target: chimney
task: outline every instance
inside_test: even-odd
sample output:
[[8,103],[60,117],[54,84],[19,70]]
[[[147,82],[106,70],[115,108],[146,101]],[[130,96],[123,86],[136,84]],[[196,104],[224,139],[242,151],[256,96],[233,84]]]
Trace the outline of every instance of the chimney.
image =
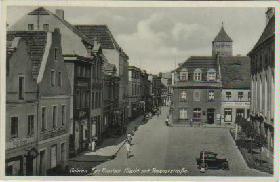
[[275,12],[275,9],[273,7],[269,7],[266,12],[266,23],[267,25],[269,21],[273,16]]
[[62,9],[56,9],[56,15],[60,18],[64,20],[64,10]]

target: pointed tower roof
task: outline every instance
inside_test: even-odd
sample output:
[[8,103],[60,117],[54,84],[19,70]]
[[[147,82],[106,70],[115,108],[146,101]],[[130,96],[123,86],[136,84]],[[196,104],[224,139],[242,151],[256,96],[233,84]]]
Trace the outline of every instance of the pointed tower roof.
[[228,35],[224,29],[223,23],[222,22],[222,26],[217,36],[215,37],[214,42],[232,42],[232,40]]

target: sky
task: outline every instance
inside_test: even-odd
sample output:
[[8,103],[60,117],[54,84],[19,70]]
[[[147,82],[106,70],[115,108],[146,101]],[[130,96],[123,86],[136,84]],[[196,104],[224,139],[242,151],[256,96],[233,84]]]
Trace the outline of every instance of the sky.
[[[146,8],[141,7],[127,8],[79,7],[58,7],[64,9],[65,15],[64,16],[67,21],[73,24],[107,24],[118,43],[129,56],[129,64],[139,67],[146,70],[150,73],[166,72],[175,69],[176,65],[185,61],[189,56],[202,55],[212,55],[212,41],[218,33],[223,22],[225,30],[233,40],[233,54],[247,55],[254,45],[260,36],[265,26],[265,14],[266,8],[226,8],[222,7],[218,8],[204,8],[200,7],[184,8]],[[37,7],[8,7],[7,22],[10,26],[24,15]],[[50,7],[46,8],[54,12],[58,8]]]

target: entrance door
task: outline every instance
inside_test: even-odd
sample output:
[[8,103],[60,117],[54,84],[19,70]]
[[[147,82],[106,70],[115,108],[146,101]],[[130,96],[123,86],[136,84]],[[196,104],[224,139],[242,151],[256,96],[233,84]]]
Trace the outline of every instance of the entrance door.
[[27,157],[26,160],[26,175],[28,176],[32,176],[33,174],[33,159],[31,157]]
[[40,159],[39,163],[40,161],[39,166],[39,175],[44,175],[45,171],[44,173],[45,167],[45,151],[40,151],[40,155],[39,153],[40,157]]
[[244,118],[245,118],[245,110],[243,109],[236,109],[236,118],[238,116]]
[[215,109],[207,109],[207,123],[209,124],[213,124],[214,123],[214,119]]

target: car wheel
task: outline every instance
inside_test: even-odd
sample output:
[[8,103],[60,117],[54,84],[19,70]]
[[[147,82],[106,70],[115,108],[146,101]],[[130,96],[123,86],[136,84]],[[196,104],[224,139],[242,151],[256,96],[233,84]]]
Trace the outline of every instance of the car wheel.
[[228,170],[229,168],[228,167],[228,163],[226,162],[225,161],[222,165],[222,169],[224,170]]

